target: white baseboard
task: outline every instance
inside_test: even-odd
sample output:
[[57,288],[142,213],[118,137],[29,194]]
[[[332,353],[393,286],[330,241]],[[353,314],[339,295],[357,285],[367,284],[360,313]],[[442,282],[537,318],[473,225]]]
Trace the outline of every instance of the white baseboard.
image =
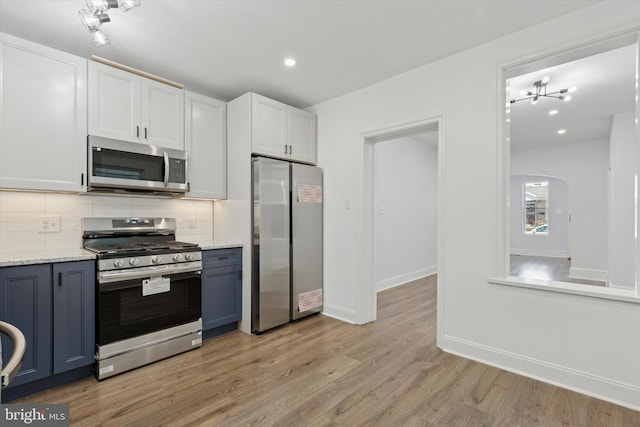
[[325,302],[324,301],[322,314],[332,318],[352,324],[356,324],[357,314],[355,310],[337,306],[332,305]]
[[385,290],[425,277],[432,275],[437,273],[437,264],[432,266],[426,267],[412,272],[406,273],[382,280],[376,283],[376,288],[378,292]]
[[603,400],[635,410],[640,410],[640,388],[626,383],[605,378],[585,372],[543,361],[483,345],[469,341],[445,335],[442,344],[443,351],[451,353],[518,374]]
[[608,278],[608,272],[605,270],[588,269],[584,268],[570,267],[569,274],[570,279],[578,279],[598,281],[602,281],[607,282]]
[[570,257],[567,251],[559,250],[550,250],[532,249],[514,248],[510,248],[510,255],[534,256],[551,257],[566,258]]

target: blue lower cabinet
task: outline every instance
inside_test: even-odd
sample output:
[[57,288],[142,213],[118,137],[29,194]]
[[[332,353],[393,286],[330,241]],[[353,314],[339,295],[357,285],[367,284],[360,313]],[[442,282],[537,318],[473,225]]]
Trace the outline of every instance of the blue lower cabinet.
[[[51,375],[52,355],[51,315],[52,311],[51,284],[51,267],[47,264],[30,266],[8,267],[0,268],[0,319],[15,326],[24,334],[26,341],[26,350],[21,369],[8,387],[13,387],[31,382]],[[10,340],[3,334],[2,339],[2,354],[4,367],[13,351],[13,346]]]
[[[233,248],[231,249],[220,249],[204,251],[203,256],[202,295],[202,313],[204,336],[206,338],[237,328],[237,322],[242,319],[242,261],[241,248]],[[214,331],[209,333],[206,331]]]
[[95,266],[93,261],[82,262],[59,263],[53,265],[53,373],[57,374],[94,363],[95,341]]
[[[2,395],[3,402],[48,388],[70,379],[91,374],[95,348],[95,262],[92,260],[0,268],[0,320],[13,324],[22,331],[26,340],[26,353],[20,370]],[[2,356],[4,365],[14,350],[9,338],[2,336]]]

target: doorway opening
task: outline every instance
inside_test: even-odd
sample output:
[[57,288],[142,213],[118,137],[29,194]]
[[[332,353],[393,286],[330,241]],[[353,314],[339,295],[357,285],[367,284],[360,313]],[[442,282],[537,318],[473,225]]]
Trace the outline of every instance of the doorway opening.
[[[377,319],[377,291],[437,273],[438,305],[440,309],[444,297],[443,286],[443,268],[444,240],[442,236],[444,172],[444,142],[441,117],[385,129],[363,135],[363,184],[361,262],[362,279],[358,288],[357,323],[363,324]],[[439,338],[442,325],[439,309],[437,325]]]

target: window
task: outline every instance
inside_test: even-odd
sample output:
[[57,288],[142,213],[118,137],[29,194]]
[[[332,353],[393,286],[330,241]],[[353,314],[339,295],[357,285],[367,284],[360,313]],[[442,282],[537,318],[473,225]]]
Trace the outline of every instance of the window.
[[524,185],[524,221],[524,233],[530,235],[548,235],[548,195],[549,181],[542,182],[529,182]]

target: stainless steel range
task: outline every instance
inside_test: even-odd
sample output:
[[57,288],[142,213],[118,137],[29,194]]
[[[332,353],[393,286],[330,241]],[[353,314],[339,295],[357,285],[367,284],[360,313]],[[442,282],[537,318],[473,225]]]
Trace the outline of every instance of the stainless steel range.
[[174,218],[83,218],[83,242],[84,248],[97,254],[96,377],[100,380],[137,367],[201,346],[202,342],[201,293],[201,250],[197,244],[175,241],[176,222]]

